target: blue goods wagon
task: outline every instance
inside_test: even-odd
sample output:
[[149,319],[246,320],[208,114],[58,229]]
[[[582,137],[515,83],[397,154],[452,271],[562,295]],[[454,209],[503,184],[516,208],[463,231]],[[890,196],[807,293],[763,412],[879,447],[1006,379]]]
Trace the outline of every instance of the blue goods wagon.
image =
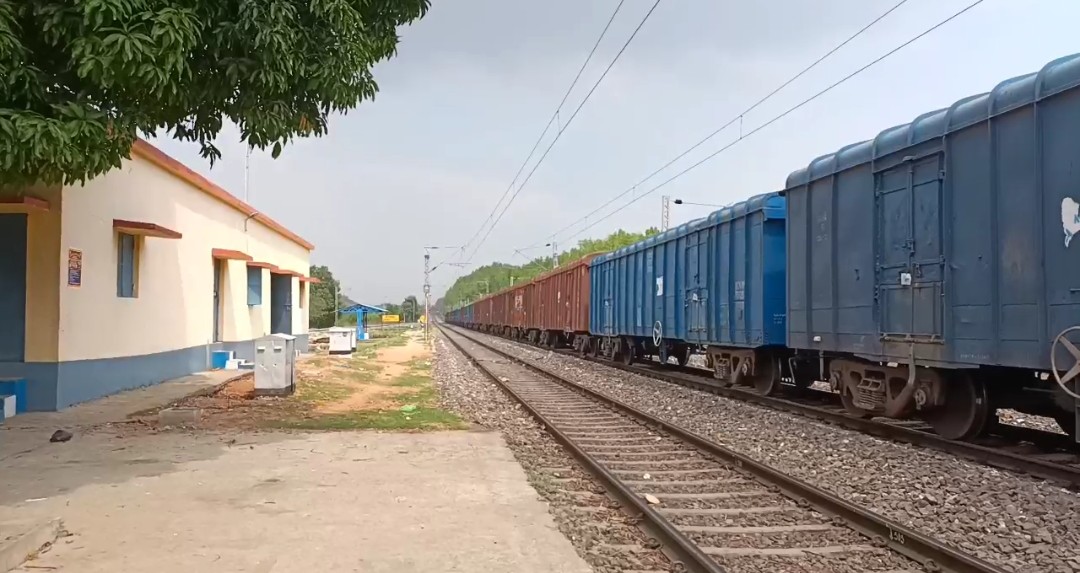
[[1070,433],[1076,430],[1074,402],[1057,379],[1071,385],[1080,371],[1080,327],[1080,244],[1072,240],[1080,225],[1080,57],[1057,59],[1038,72],[1002,82],[989,93],[973,96],[825,156],[789,176],[786,187],[788,234],[788,342],[791,347],[809,352],[854,414],[899,417],[920,414],[947,438],[969,438],[983,431],[1000,405],[1054,418]]
[[471,326],[473,323],[473,304],[468,304],[455,311],[456,323],[465,326]]
[[770,386],[780,379],[780,369],[785,363],[785,200],[779,193],[771,193],[755,197],[593,260],[591,267],[591,299],[590,310],[591,352],[628,362],[643,356],[658,356],[663,363],[673,356],[684,365],[693,349],[703,349],[719,379],[749,382],[763,380]]

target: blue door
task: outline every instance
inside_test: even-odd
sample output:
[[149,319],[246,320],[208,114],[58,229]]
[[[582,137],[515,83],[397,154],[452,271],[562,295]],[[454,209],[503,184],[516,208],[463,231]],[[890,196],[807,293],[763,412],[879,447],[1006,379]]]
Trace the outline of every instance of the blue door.
[[0,214],[0,362],[22,362],[24,358],[25,341],[26,301],[27,220],[25,214]]
[[213,269],[214,276],[213,283],[213,341],[217,342],[221,340],[220,316],[221,306],[221,285],[222,265],[221,260],[215,258]]
[[616,333],[614,326],[614,290],[615,290],[613,269],[616,261],[609,261],[602,266],[603,280],[603,310],[602,333],[606,335],[615,335]]
[[687,244],[685,274],[685,281],[686,295],[684,301],[686,312],[686,323],[687,327],[686,340],[694,342],[705,342],[707,338],[707,304],[708,292],[706,279],[708,275],[708,247],[706,233],[701,232],[690,235],[686,238]]
[[271,274],[271,333],[292,334],[292,303],[291,299],[292,289],[292,277],[287,275]]
[[896,168],[877,174],[878,257],[877,274],[880,332],[885,339],[939,341],[943,333],[943,291],[944,259],[941,204],[941,154],[905,162]]

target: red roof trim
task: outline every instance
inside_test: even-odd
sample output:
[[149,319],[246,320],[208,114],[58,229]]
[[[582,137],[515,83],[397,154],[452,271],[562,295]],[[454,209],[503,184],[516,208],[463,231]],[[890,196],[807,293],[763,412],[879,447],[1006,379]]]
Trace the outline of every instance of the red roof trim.
[[182,239],[181,233],[154,223],[113,219],[113,228],[118,231],[133,235],[137,235],[170,239]]
[[228,260],[253,261],[253,258],[245,253],[235,250],[214,248],[212,251],[212,258],[217,259]]
[[18,196],[12,197],[0,197],[0,212],[11,212],[13,211],[23,213],[35,211],[48,211],[50,208],[50,203],[46,200],[36,197]]

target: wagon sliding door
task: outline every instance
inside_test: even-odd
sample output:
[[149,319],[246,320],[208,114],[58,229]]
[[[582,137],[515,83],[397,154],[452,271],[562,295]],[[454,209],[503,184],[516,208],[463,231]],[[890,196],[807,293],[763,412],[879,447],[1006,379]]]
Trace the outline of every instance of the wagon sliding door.
[[615,334],[614,323],[614,291],[615,287],[614,283],[615,275],[613,271],[615,264],[615,260],[605,262],[601,268],[603,279],[602,286],[603,284],[603,309],[602,334],[610,336]]
[[944,268],[942,204],[942,154],[936,153],[924,157],[908,158],[897,166],[876,174],[877,264],[876,275],[879,329],[885,340],[940,341],[943,335],[943,286]]
[[707,233],[701,232],[687,236],[686,265],[685,285],[687,290],[685,301],[686,308],[687,342],[703,342],[707,340],[707,302],[708,295],[706,279],[708,275],[708,245],[706,241]]

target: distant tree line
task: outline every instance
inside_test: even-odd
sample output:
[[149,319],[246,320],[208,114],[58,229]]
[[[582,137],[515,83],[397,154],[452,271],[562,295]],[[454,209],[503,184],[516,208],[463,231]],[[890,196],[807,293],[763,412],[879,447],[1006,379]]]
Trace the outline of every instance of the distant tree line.
[[[350,298],[340,292],[340,284],[326,265],[312,265],[309,272],[309,276],[319,279],[320,283],[309,283],[309,328],[327,328],[335,325],[335,310],[355,304]],[[343,315],[340,320],[350,320]],[[335,307],[335,293],[337,293],[337,303]],[[355,325],[355,315],[351,321]]]
[[[443,297],[437,300],[435,306],[436,312],[441,312],[445,309],[454,309],[492,293],[497,292],[519,282],[529,280],[553,268],[554,260],[552,256],[544,256],[533,259],[522,265],[516,265],[498,262],[480,267],[456,280]],[[581,241],[573,248],[558,254],[560,265],[575,261],[589,254],[607,252],[627,246],[659,233],[659,229],[652,227],[641,233],[636,233],[619,230],[603,239],[586,239]]]
[[[309,328],[327,328],[335,325],[335,311],[357,303],[340,291],[341,285],[327,266],[311,265],[310,276],[318,278],[320,282],[310,284]],[[423,313],[423,307],[416,296],[410,294],[399,304],[389,302],[378,305],[390,314],[399,315],[403,322],[416,322]],[[336,326],[351,326],[356,324],[356,313],[342,313],[337,316]],[[368,323],[382,321],[377,317],[370,317]],[[337,292],[337,304],[335,308],[335,292]]]

